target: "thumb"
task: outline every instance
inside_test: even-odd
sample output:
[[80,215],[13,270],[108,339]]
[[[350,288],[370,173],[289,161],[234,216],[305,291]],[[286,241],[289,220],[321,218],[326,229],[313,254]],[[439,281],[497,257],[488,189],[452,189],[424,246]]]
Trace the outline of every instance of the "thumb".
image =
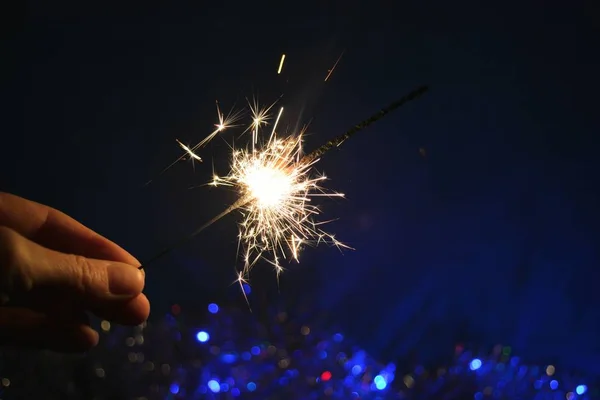
[[76,255],[60,253],[43,247],[20,235],[16,232],[6,227],[0,227],[0,299],[5,301],[15,297],[25,297],[41,290],[55,292],[72,297],[78,298],[87,304],[100,305],[104,302],[131,298],[141,293],[144,286],[144,276],[136,267],[123,263],[92,259]]

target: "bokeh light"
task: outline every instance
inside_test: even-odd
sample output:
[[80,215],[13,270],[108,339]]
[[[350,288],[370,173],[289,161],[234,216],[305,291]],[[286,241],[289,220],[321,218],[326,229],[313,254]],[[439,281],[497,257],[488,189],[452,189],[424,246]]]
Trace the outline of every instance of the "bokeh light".
[[219,311],[219,308],[217,304],[213,303],[212,303],[208,305],[208,309],[210,313],[215,314]]
[[478,370],[482,365],[482,361],[479,359],[473,359],[470,363],[469,368],[473,371]]
[[[108,331],[101,330],[101,344],[89,354],[89,371],[77,364],[72,367],[82,377],[77,380],[62,372],[73,359],[65,358],[53,367],[49,359],[27,360],[27,365],[44,365],[43,369],[15,368],[13,372],[0,377],[3,391],[2,398],[32,398],[21,394],[38,390],[34,398],[45,398],[46,386],[35,383],[51,381],[71,392],[64,399],[76,399],[82,388],[91,387],[98,398],[166,399],[172,400],[204,398],[213,400],[239,398],[334,399],[401,399],[405,400],[430,399],[539,399],[588,400],[598,396],[597,382],[580,375],[571,375],[557,366],[524,364],[508,346],[496,346],[488,352],[473,352],[463,345],[454,346],[454,360],[448,364],[428,367],[417,362],[411,366],[405,361],[380,363],[350,338],[339,332],[332,333],[315,323],[310,312],[281,311],[273,309],[266,320],[259,322],[251,312],[241,312],[238,307],[229,308],[210,303],[195,313],[182,309],[177,315],[170,313],[157,321],[130,328],[115,325]],[[17,366],[23,362],[21,353],[2,352],[3,366]],[[17,375],[30,370],[31,376]]]
[[196,337],[198,341],[203,343],[208,341],[210,338],[210,336],[207,332],[203,331],[199,331],[196,335]]

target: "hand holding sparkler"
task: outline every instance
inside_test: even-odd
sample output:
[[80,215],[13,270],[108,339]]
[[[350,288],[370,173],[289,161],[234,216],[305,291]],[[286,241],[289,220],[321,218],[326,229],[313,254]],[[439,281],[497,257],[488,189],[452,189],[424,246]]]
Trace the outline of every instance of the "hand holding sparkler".
[[86,323],[88,310],[103,318],[120,323],[136,325],[145,321],[149,313],[148,299],[141,293],[144,286],[144,275],[135,268],[139,263],[135,258],[114,243],[90,230],[66,215],[52,208],[5,193],[0,193],[0,345],[8,344],[51,349],[64,352],[84,351],[98,343],[98,334]]

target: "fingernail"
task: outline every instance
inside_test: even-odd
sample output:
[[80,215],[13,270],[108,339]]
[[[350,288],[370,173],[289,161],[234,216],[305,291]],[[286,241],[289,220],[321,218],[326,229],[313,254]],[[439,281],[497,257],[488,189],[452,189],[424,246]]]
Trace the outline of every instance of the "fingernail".
[[142,292],[144,284],[144,278],[142,273],[135,267],[124,264],[112,264],[107,267],[109,282],[109,289],[112,295],[124,296],[122,295],[130,296],[134,296]]

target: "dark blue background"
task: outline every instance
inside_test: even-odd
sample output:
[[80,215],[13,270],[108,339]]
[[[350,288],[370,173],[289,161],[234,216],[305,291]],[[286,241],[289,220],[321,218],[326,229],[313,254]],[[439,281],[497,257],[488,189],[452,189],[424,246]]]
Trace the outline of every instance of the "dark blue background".
[[[180,163],[147,188],[141,185],[180,155],[175,137],[191,143],[204,137],[215,122],[214,100],[219,99],[226,108],[257,92],[266,103],[282,94],[289,127],[312,120],[307,141],[308,151],[419,85],[430,84],[432,91],[369,129],[325,157],[318,167],[331,177],[328,187],[347,193],[347,200],[323,200],[324,218],[340,218],[329,229],[357,250],[340,253],[328,247],[305,251],[302,263],[281,276],[281,295],[274,290],[275,276],[267,265],[256,269],[253,293],[262,293],[268,303],[313,301],[310,306],[315,314],[326,311],[328,320],[382,359],[412,355],[443,357],[458,339],[484,346],[502,342],[536,362],[557,362],[569,367],[600,371],[600,315],[597,164],[599,40],[599,18],[591,2],[511,2],[499,4],[476,2],[340,2],[294,4],[212,4],[196,9],[139,7],[89,9],[30,4],[25,25],[9,32],[3,77],[4,115],[0,128],[0,189],[57,207],[125,247],[142,260],[190,232],[236,199],[226,190],[187,187],[206,182],[212,173],[210,162],[195,167]],[[192,308],[210,299],[224,301],[235,275],[236,217],[230,215],[190,243],[148,268],[147,293],[157,314],[176,302]],[[228,147],[218,139],[200,155],[224,169]],[[345,55],[328,83],[321,80],[343,50]],[[283,75],[275,75],[281,53],[288,54]]]

